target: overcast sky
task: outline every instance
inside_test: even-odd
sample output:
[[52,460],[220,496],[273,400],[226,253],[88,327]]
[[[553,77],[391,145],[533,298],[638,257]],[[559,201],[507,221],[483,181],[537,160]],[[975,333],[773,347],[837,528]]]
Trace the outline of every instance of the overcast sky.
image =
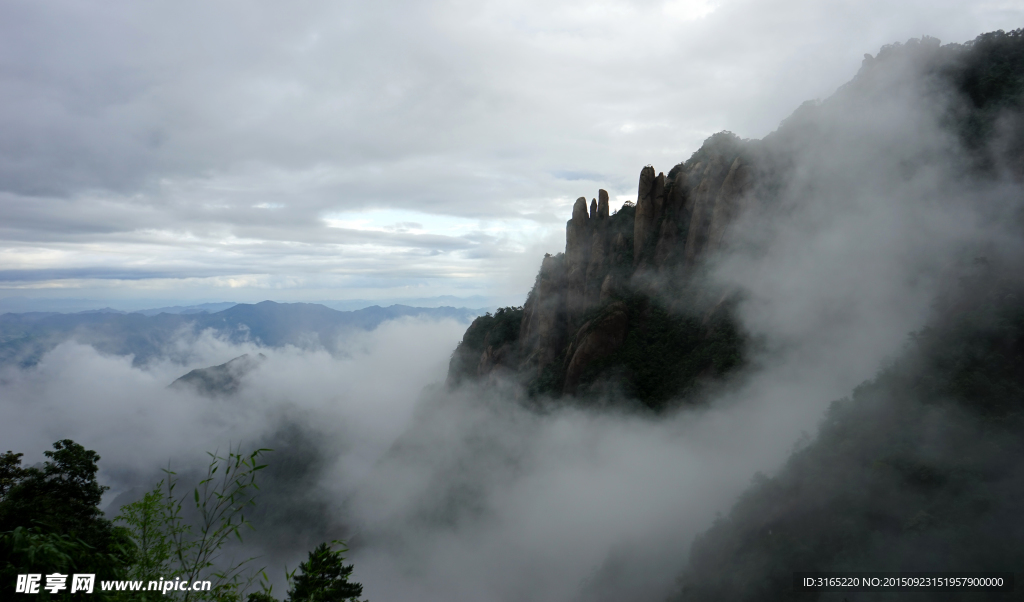
[[804,100],[827,97],[884,44],[929,34],[947,42],[964,42],[985,31],[1024,25],[1024,5],[1013,1],[917,0],[672,0],[580,2],[558,0],[378,2],[333,1],[257,2],[3,0],[0,4],[0,297],[80,297],[110,299],[278,301],[483,295],[504,303],[522,303],[544,252],[561,252],[572,200],[607,188],[615,206],[635,197],[638,172],[647,163],[662,171],[687,158],[709,134],[726,128],[743,137],[763,137]]

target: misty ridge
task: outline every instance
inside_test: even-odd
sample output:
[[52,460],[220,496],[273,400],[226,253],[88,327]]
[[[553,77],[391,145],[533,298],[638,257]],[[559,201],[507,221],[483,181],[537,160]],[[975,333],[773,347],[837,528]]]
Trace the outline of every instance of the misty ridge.
[[[636,200],[612,211],[607,193],[577,200],[567,227],[565,253],[546,256],[523,304],[478,316],[470,310],[390,308],[343,313],[312,305],[260,303],[203,315],[9,314],[0,317],[0,397],[4,448],[25,453],[21,466],[41,466],[48,443],[70,439],[99,454],[91,477],[110,491],[93,490],[81,524],[49,522],[53,534],[110,546],[111,520],[174,470],[181,484],[201,480],[209,451],[265,449],[249,519],[254,529],[223,548],[222,564],[256,555],[268,582],[238,580],[216,592],[220,599],[279,600],[294,586],[284,576],[323,541],[345,540],[351,580],[363,586],[329,599],[416,600],[867,600],[878,594],[794,591],[791,576],[800,571],[1021,571],[1024,565],[1024,427],[1021,401],[1024,394],[1024,30],[988,33],[963,46],[925,37],[885,47],[829,99],[806,103],[761,141],[719,133],[666,173],[643,167]],[[0,532],[26,526],[28,482],[8,455],[0,497]],[[14,575],[24,552],[7,537],[0,572]],[[1014,599],[1004,592],[957,593],[948,599]],[[892,599],[941,599],[943,594],[899,591]]]

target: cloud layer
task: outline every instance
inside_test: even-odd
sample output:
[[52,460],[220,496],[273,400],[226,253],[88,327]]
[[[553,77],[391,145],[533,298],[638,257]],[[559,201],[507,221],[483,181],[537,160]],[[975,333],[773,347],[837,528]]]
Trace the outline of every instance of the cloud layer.
[[241,301],[474,294],[522,296],[543,252],[561,250],[563,222],[573,199],[603,186],[621,201],[635,194],[636,172],[647,162],[664,169],[687,157],[712,132],[727,128],[745,137],[762,137],[804,99],[827,96],[856,70],[862,55],[888,43],[927,33],[953,42],[969,39],[981,31],[1018,25],[1022,10],[1011,3],[917,2],[818,3],[801,1],[492,2],[439,1],[385,5],[354,2],[250,3],[113,2],[96,11],[70,2],[11,2],[0,9],[0,239],[0,292],[103,297],[224,298]]

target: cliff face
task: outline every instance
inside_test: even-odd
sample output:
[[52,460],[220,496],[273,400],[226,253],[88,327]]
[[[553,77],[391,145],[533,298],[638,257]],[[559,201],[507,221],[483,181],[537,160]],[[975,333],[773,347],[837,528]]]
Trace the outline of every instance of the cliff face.
[[[698,324],[686,324],[688,309],[661,297],[663,279],[685,282],[704,257],[722,246],[728,224],[751,202],[750,160],[739,157],[744,143],[728,132],[711,137],[693,159],[674,168],[667,176],[648,165],[641,170],[636,203],[628,203],[611,215],[608,194],[604,189],[588,203],[585,197],[578,198],[566,227],[565,253],[544,258],[535,284],[523,308],[501,309],[501,320],[519,319],[518,336],[513,340],[498,333],[477,335],[499,316],[482,317],[453,355],[448,380],[453,385],[468,379],[495,379],[500,374],[520,379],[532,393],[575,394],[605,376],[631,383],[646,366],[632,366],[623,353],[642,354],[647,347],[680,343],[681,330],[695,330],[682,337],[694,348],[712,333],[705,315]],[[696,373],[713,374],[735,363],[734,359],[722,362],[710,357]],[[737,356],[739,340],[727,354]],[[640,357],[631,362],[651,364]],[[662,375],[652,375],[645,380],[658,380]],[[671,341],[662,340],[666,331]]]

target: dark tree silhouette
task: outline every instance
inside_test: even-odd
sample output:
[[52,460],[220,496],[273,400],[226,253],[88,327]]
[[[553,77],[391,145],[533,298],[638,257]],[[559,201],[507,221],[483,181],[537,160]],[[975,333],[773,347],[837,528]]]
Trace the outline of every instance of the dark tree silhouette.
[[334,550],[326,543],[322,543],[314,550],[310,552],[308,560],[299,565],[299,573],[294,580],[294,588],[288,592],[291,602],[339,602],[355,600],[362,594],[363,586],[358,583],[352,583],[348,581],[354,565],[344,565],[344,558],[342,554],[347,548]]

